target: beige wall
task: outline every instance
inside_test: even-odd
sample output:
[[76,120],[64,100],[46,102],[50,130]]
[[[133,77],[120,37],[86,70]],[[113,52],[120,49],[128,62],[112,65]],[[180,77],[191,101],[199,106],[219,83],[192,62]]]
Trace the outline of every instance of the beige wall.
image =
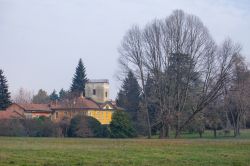
[[[85,96],[92,99],[97,102],[99,103],[103,103],[109,100],[109,84],[107,83],[95,83],[89,82],[91,83],[86,83],[85,88]],[[93,90],[97,91],[96,92],[96,94],[93,94]],[[107,92],[107,97],[106,95]]]

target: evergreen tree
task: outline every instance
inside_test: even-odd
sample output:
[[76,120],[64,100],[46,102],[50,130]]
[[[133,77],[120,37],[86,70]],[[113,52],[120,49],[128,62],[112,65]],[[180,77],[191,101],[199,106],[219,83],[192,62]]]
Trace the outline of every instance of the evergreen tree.
[[111,137],[116,138],[126,138],[133,137],[135,136],[135,132],[133,127],[126,113],[122,111],[115,111],[112,116],[112,120],[110,124],[111,136]]
[[11,103],[10,96],[10,92],[8,90],[7,80],[6,79],[4,75],[3,76],[3,72],[0,68],[0,110],[3,110],[7,108]]
[[59,92],[59,100],[61,100],[65,99],[67,95],[67,91],[66,91],[62,88]]
[[85,97],[85,85],[87,81],[87,78],[85,68],[83,64],[82,59],[80,59],[77,68],[76,66],[76,71],[74,76],[73,79],[72,84],[70,89],[72,93],[74,93],[76,95],[80,95],[82,92]]
[[147,94],[149,102],[148,100],[148,109],[149,113],[150,123],[153,124],[157,121],[157,116],[158,112],[157,108],[159,104],[159,103],[155,95],[155,87],[153,79],[149,74],[147,77],[147,78],[145,86],[145,93]]
[[53,90],[53,92],[51,93],[49,97],[51,101],[55,101],[59,99],[59,97],[56,91],[57,90]]
[[40,104],[45,104],[49,103],[50,99],[48,95],[47,96],[47,92],[41,89],[40,89],[37,94],[38,95],[33,96],[33,101],[32,99],[33,103]]
[[130,71],[127,76],[123,82],[122,88],[118,94],[117,101],[117,105],[125,109],[127,112],[129,116],[132,121],[133,127],[137,129],[138,125],[140,122],[138,121],[138,117],[140,106],[140,94],[141,92],[140,87],[137,80],[132,72]]

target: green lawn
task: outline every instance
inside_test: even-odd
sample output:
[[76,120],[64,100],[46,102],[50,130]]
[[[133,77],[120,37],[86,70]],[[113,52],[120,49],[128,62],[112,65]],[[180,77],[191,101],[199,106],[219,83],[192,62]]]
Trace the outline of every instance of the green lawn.
[[192,165],[207,166],[205,165],[245,166],[250,165],[250,139],[234,139],[230,138],[226,139],[173,139],[167,140],[149,139],[96,139],[64,138],[30,138],[0,137],[0,165],[44,166],[65,166],[74,165],[78,166],[83,165],[91,165],[95,166],[102,165],[113,166],[126,165],[130,166],[132,165],[139,166],[143,165],[164,166],[183,166]]

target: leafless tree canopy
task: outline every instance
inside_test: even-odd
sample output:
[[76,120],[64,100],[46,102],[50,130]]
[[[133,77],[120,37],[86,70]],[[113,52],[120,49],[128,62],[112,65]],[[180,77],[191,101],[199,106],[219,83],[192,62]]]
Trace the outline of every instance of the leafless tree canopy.
[[[142,30],[137,26],[133,26],[126,34],[119,49],[120,55],[119,61],[124,72],[130,70],[134,72],[141,81],[141,87],[145,93],[145,75],[149,74],[152,78],[154,82],[154,95],[159,102],[160,118],[156,123],[160,123],[162,127],[162,135],[168,134],[169,127],[175,127],[177,137],[187,124],[193,119],[195,115],[203,110],[206,106],[217,98],[222,92],[223,86],[230,78],[232,71],[232,65],[235,59],[240,54],[240,47],[229,39],[218,46],[214,41],[208,31],[199,18],[193,15],[187,14],[180,10],[175,10],[168,18],[161,20],[155,20],[148,24]],[[145,108],[147,108],[147,97],[144,93],[145,98]],[[151,126],[155,124],[147,124]]]
[[20,88],[15,94],[13,97],[13,102],[18,103],[30,103],[32,102],[33,94],[33,93],[23,88]]

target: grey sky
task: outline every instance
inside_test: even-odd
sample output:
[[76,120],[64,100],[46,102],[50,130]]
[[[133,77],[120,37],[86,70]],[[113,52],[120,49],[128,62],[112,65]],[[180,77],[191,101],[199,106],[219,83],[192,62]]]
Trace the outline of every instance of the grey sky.
[[22,87],[36,92],[39,88],[46,89],[49,93],[54,89],[59,90],[62,88],[69,89],[71,82],[79,58],[82,58],[87,70],[87,74],[90,79],[106,78],[110,80],[111,86],[111,97],[114,99],[119,88],[120,84],[114,77],[116,71],[118,71],[118,65],[117,60],[119,55],[117,49],[125,32],[134,24],[143,25],[155,18],[163,18],[169,15],[175,9],[182,9],[186,12],[199,16],[217,42],[222,42],[225,38],[230,37],[235,41],[242,44],[244,54],[250,61],[250,1],[246,0],[240,0],[236,1],[230,0],[134,0],[0,0],[0,66],[4,71],[8,81],[11,93]]

